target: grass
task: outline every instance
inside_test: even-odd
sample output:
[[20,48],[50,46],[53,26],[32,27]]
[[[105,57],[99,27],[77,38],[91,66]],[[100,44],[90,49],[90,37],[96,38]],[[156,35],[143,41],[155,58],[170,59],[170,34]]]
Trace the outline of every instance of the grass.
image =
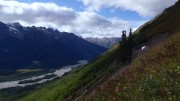
[[110,80],[106,82],[96,90],[89,96],[84,99],[84,100],[91,101],[127,101],[125,100],[132,101],[179,101],[180,99],[180,67],[180,33],[175,33],[177,34],[163,43],[163,44],[159,45],[152,49],[148,51],[143,55],[134,60],[127,70],[124,72],[122,76],[119,76],[114,79]]
[[[137,30],[134,34],[133,39],[136,44],[134,45],[144,45],[148,44],[156,45],[154,48],[149,50],[145,53],[134,60],[129,67],[125,72],[114,79],[109,80],[102,85],[97,88],[92,94],[88,96],[84,96],[84,100],[89,101],[146,101],[180,101],[180,63],[180,22],[179,18],[180,14],[180,7],[178,3],[177,4],[167,9],[160,15],[154,19],[148,22]],[[159,40],[164,40],[168,37],[172,37],[162,43]],[[163,39],[160,38],[165,36],[165,33],[169,33],[167,37]],[[150,42],[155,39],[155,44],[153,44]]]

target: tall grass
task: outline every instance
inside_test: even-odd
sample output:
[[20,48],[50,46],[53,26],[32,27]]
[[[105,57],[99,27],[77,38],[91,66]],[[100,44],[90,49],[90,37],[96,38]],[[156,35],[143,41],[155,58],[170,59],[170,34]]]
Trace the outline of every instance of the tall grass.
[[132,64],[129,67],[123,74],[123,75],[117,77],[117,78],[110,80],[106,82],[93,93],[88,97],[84,100],[91,101],[146,101],[180,101],[180,33],[178,33],[178,34],[164,42],[163,44],[159,45],[152,49],[148,51],[143,55],[134,60]]

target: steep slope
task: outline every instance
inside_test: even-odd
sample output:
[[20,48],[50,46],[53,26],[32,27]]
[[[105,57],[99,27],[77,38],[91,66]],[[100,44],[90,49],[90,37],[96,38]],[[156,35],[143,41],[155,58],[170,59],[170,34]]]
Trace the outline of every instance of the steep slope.
[[54,67],[72,64],[79,60],[90,59],[92,59],[96,57],[105,51],[106,51],[106,48],[90,43],[82,39],[71,33],[61,32],[54,30],[50,28],[38,27],[33,26],[31,27],[24,27],[17,23],[11,24],[7,24],[7,25],[1,22],[0,23],[0,29],[3,29],[0,33],[0,66],[1,70],[3,70],[8,69],[8,70],[26,67],[31,67],[35,65],[34,62],[40,64],[37,66],[45,68]]
[[160,14],[153,19],[143,25],[137,30],[133,33],[136,34],[135,39],[134,39],[137,43],[138,44],[149,44],[147,45],[151,46],[155,43],[159,43],[157,42],[160,41],[164,38],[169,36],[168,35],[174,31],[179,29],[180,28],[179,24],[180,22],[179,18],[180,14],[180,10],[179,5],[180,5],[179,1],[176,3],[177,4],[166,9]]
[[100,38],[86,37],[88,38],[83,38],[86,40],[92,43],[102,46],[106,48],[110,48],[114,45],[118,43],[120,40],[121,42],[121,38],[116,37],[108,38]]
[[131,101],[146,101],[144,100],[151,101],[179,101],[180,99],[180,83],[179,85],[180,79],[180,52],[179,54],[180,48],[180,29],[178,32],[174,32],[172,37],[160,44],[153,48],[149,50],[144,54],[135,59],[124,71],[121,70],[116,72],[113,76],[109,77],[103,84],[99,86],[90,94],[83,96],[82,101],[117,101],[122,100],[122,101],[126,100]]
[[[171,7],[159,16],[140,28],[139,31],[134,33],[133,38],[135,48],[136,50],[140,46],[146,45],[146,46],[150,47],[148,51],[138,57],[128,66],[124,68],[126,64],[121,63],[121,45],[117,48],[110,50],[94,61],[80,69],[72,71],[71,73],[52,83],[45,85],[39,89],[33,91],[18,100],[21,101],[52,101],[73,100],[77,99],[82,101],[86,100],[93,101],[109,101],[128,100],[132,101],[157,100],[174,100],[178,101],[180,92],[179,78],[180,54],[179,55],[180,47],[180,27],[179,29],[180,24],[179,20],[180,12],[180,1],[176,5]],[[123,67],[124,73],[121,73]],[[116,72],[119,76],[116,76]],[[101,87],[101,85],[104,81],[104,83]]]
[[123,71],[121,70],[117,71],[114,75],[109,77],[104,83],[96,88],[91,94],[85,95],[83,99],[80,100],[85,101],[122,101],[126,100],[131,101],[146,101],[144,100],[153,101],[180,101],[180,78],[179,80],[180,74],[180,18],[179,20],[180,12],[180,1],[173,6],[167,9],[160,15],[154,19],[148,22],[135,32],[136,36],[133,37],[135,41],[142,45],[146,45],[152,47],[146,52],[138,57],[128,66]]

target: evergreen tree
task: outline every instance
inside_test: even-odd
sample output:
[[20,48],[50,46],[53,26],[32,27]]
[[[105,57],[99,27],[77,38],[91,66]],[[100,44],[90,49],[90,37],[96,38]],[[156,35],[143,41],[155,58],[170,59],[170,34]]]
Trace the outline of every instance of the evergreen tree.
[[126,56],[127,52],[126,54],[126,31],[122,31],[122,37],[121,35],[122,40],[120,44],[120,57],[122,62],[125,63],[126,63],[127,58],[126,60],[127,57]]
[[130,63],[132,59],[133,46],[132,37],[132,29],[130,29],[129,36],[127,39],[126,35],[126,31],[122,31],[122,41],[120,45],[120,52],[121,56],[120,54],[121,58],[121,61],[124,63]]
[[132,38],[132,29],[130,27],[129,38]]
[[127,51],[128,55],[127,53],[128,60],[126,61],[131,62],[132,61],[133,47],[132,33],[132,29],[130,28],[129,36],[127,42]]
[[125,41],[126,39],[126,31],[122,31],[122,35],[121,38],[122,36],[122,41]]

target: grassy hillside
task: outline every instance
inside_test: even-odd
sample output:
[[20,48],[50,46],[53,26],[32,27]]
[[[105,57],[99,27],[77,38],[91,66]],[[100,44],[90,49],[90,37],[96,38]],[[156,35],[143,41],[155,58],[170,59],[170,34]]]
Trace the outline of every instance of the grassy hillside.
[[[160,15],[151,21],[147,23],[139,29],[134,33],[133,40],[135,47],[139,45],[146,45],[150,47],[157,47],[151,49],[145,54],[141,56],[134,60],[127,71],[122,74],[124,75],[106,82],[99,88],[93,93],[85,99],[90,101],[93,100],[101,101],[112,100],[116,101],[119,99],[126,100],[130,99],[134,101],[134,99],[141,100],[150,99],[148,100],[165,99],[169,100],[174,99],[178,99],[180,93],[178,80],[180,80],[176,78],[179,77],[180,55],[178,52],[179,51],[180,35],[179,36],[180,28],[179,29],[180,23],[179,17],[180,15],[180,7],[178,2],[176,5],[166,10]],[[104,54],[97,59],[82,68],[73,71],[60,79],[53,82],[45,85],[31,92],[17,101],[60,101],[64,99],[67,100],[72,100],[80,96],[95,84],[99,81],[105,78],[114,73],[118,69],[123,67],[123,63],[121,61],[121,55],[120,53],[121,47],[115,47]],[[165,41],[163,41],[169,37],[172,37]],[[162,41],[166,42],[161,45],[161,44]]]
[[141,55],[132,62],[123,73],[117,73],[115,77],[110,79],[105,82],[100,86],[96,88],[94,92],[87,96],[84,96],[83,100],[90,101],[146,101],[144,100],[151,101],[180,101],[180,44],[180,17],[179,19],[180,13],[180,1],[173,6],[167,9],[160,15],[148,22],[142,26],[134,33],[135,35],[133,39],[138,44],[146,45],[152,47],[142,55]]
[[174,32],[175,35],[174,35],[163,43],[151,49],[141,56],[135,59],[125,72],[124,71],[122,75],[117,76],[114,78],[105,82],[105,83],[97,88],[90,96],[86,96],[83,100],[90,101],[143,101],[180,101],[180,47],[180,29],[179,32]]

